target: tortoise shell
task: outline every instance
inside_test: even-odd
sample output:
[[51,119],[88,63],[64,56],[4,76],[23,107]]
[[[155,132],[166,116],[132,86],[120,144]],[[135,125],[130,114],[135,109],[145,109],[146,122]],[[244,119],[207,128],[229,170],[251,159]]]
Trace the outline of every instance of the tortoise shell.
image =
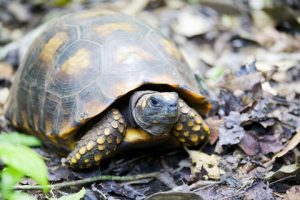
[[5,107],[6,116],[15,126],[40,137],[46,142],[50,139],[52,143],[62,145],[61,140],[67,141],[72,139],[78,129],[89,120],[102,112],[118,99],[131,91],[139,88],[144,85],[162,84],[178,92],[180,96],[196,109],[204,113],[208,110],[210,105],[203,96],[199,93],[196,82],[191,71],[184,61],[182,55],[170,40],[166,38],[158,31],[132,17],[108,11],[91,10],[67,15],[49,24],[44,32],[34,40],[22,62],[11,90],[11,94]]

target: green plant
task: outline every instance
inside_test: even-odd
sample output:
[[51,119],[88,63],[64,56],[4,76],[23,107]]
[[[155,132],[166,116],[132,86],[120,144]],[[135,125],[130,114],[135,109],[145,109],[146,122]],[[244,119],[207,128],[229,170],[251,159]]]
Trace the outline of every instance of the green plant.
[[21,180],[26,176],[29,177],[37,183],[41,185],[48,185],[48,174],[46,165],[40,155],[30,148],[30,146],[36,146],[40,145],[39,140],[32,136],[25,135],[15,132],[11,133],[4,133],[0,134],[0,159],[4,164],[4,168],[0,172],[0,199],[15,200],[28,200],[35,199],[34,197],[22,192],[16,191],[14,190],[14,186]]

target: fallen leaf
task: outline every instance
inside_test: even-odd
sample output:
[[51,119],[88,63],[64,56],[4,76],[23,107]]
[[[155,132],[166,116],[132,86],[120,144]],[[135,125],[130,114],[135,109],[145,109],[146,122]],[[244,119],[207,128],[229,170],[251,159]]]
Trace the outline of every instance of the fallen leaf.
[[244,195],[244,199],[249,200],[275,200],[275,199],[272,193],[272,189],[271,189],[262,181],[260,181],[256,183],[247,190]]
[[270,161],[264,164],[266,168],[267,167],[269,166],[276,160],[274,159],[279,158],[283,156],[288,152],[296,147],[300,142],[300,127],[299,129],[298,127],[297,132],[289,142],[284,148],[283,150],[274,155]]
[[230,112],[229,116],[225,117],[225,121],[223,126],[220,127],[219,132],[219,140],[218,144],[222,146],[223,145],[229,145],[238,144],[244,136],[245,134],[245,130],[240,125],[241,123],[240,118],[240,113],[238,112]]
[[178,200],[191,200],[189,199],[198,200],[203,200],[203,198],[198,194],[191,192],[160,192],[153,195],[146,199],[149,200],[167,200],[171,199]]
[[194,176],[198,173],[202,173],[200,172],[204,169],[206,171],[206,175],[204,175],[204,178],[209,179],[207,178],[218,180],[220,179],[220,174],[224,172],[218,167],[221,158],[219,156],[212,154],[214,155],[210,155],[194,150],[190,150],[186,149],[192,161],[192,167],[191,172],[192,170],[192,175]]
[[245,135],[241,140],[239,144],[240,147],[246,154],[251,156],[256,155],[259,153],[259,145],[256,139],[250,134],[245,134]]
[[57,199],[53,198],[49,199],[52,200],[80,200],[84,197],[85,193],[86,193],[85,188],[82,188],[79,192],[63,196]]
[[219,129],[224,123],[224,119],[217,119],[210,117],[205,120],[210,129],[210,133],[211,133],[209,137],[209,142],[211,145],[215,143],[218,140],[219,136]]
[[280,169],[274,172],[275,171],[271,171],[266,174],[265,179],[269,181],[272,180],[276,180],[285,178],[290,176],[296,178],[298,180],[300,180],[300,164],[297,163],[297,164],[286,165],[281,167]]
[[300,185],[296,185],[292,187],[286,191],[286,194],[283,199],[286,200],[299,200],[300,194]]

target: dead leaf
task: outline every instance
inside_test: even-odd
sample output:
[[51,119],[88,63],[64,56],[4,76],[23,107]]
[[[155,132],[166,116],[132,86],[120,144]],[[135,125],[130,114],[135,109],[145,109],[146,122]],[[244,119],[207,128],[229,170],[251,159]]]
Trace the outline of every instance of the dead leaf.
[[275,160],[277,158],[279,158],[283,156],[291,150],[295,148],[300,142],[300,127],[299,129],[298,127],[297,132],[289,142],[287,145],[288,146],[285,146],[283,150],[278,153],[274,155],[270,161],[264,164],[267,167],[271,165]]
[[205,120],[208,125],[210,129],[210,133],[211,133],[209,137],[209,142],[211,145],[215,143],[218,140],[219,136],[219,129],[224,123],[224,119],[218,119],[210,117]]
[[229,145],[238,144],[244,136],[245,135],[245,131],[240,125],[241,123],[240,118],[240,113],[238,112],[230,112],[229,116],[225,117],[225,121],[223,126],[220,127],[219,132],[219,140],[218,144],[222,146],[223,145]]
[[244,199],[249,200],[275,200],[275,199],[272,193],[272,189],[271,189],[262,181],[260,181],[256,183],[246,191],[244,195]]
[[275,171],[271,171],[266,174],[265,179],[269,181],[272,180],[276,180],[285,178],[290,176],[296,178],[296,180],[300,180],[300,164],[292,164],[290,165],[282,166],[280,169],[274,172]]
[[286,194],[283,199],[286,200],[299,200],[300,194],[300,185],[296,185],[292,187],[286,191]]
[[198,173],[202,173],[200,172],[204,169],[206,171],[206,175],[204,175],[204,178],[209,179],[207,178],[218,180],[220,179],[220,174],[224,172],[218,167],[221,158],[219,156],[212,154],[214,155],[210,155],[200,152],[201,151],[190,150],[186,149],[192,161],[192,167],[191,172],[192,170],[192,175],[194,176]]
[[146,199],[149,200],[170,200],[168,199],[177,200],[191,200],[189,199],[198,200],[203,200],[203,198],[198,194],[191,192],[160,192],[153,195]]
[[250,134],[245,134],[245,135],[241,140],[239,144],[240,147],[246,154],[251,156],[256,155],[259,153],[259,145],[256,139]]

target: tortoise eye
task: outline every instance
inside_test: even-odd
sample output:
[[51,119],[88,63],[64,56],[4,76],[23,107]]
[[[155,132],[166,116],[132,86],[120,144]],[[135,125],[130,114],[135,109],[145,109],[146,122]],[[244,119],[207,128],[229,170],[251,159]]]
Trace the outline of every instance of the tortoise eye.
[[157,98],[151,97],[150,102],[152,106],[158,106],[159,104],[159,100]]

